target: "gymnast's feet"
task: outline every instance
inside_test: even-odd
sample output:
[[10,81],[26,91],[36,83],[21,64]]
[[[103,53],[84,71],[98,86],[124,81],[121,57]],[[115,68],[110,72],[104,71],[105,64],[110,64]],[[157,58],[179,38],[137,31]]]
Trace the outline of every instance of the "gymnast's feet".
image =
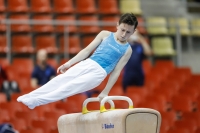
[[26,95],[20,96],[17,100],[18,102],[22,102],[24,105],[28,106],[29,109],[34,109],[37,105],[35,98],[30,97],[27,93]]
[[18,102],[22,102],[23,99],[29,96],[27,95],[29,94],[24,94],[26,95],[19,96],[17,99]]

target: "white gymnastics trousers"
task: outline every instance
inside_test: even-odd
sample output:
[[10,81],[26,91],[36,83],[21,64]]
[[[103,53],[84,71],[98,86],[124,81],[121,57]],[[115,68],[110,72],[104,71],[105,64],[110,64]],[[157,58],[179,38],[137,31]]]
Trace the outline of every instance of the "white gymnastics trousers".
[[21,102],[28,106],[31,109],[36,108],[34,107],[57,101],[71,96],[80,93],[90,90],[94,88],[100,84],[105,78],[107,75],[106,71],[98,64],[94,61],[90,59],[86,59],[86,60],[80,62],[69,69],[64,73],[57,76],[52,79],[47,83],[39,88],[25,95],[21,96],[16,101]]

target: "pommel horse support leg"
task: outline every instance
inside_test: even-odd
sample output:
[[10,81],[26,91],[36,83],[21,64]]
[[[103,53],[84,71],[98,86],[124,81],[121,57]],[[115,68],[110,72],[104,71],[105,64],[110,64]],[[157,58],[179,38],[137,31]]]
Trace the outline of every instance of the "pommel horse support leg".
[[[155,110],[147,108],[133,108],[133,106],[132,102],[129,97],[119,96],[108,96],[103,99],[100,104],[100,111],[93,111],[91,112],[87,110],[87,103],[91,102],[98,101],[98,98],[90,98],[85,100],[83,104],[83,109],[82,113],[67,114],[60,117],[59,116],[58,123],[58,127],[59,133],[159,133],[161,122],[161,116],[159,112]],[[114,104],[112,100],[124,100],[128,101],[129,105],[129,109],[114,109]],[[106,110],[104,106],[105,102],[109,102],[111,105],[111,110]]]

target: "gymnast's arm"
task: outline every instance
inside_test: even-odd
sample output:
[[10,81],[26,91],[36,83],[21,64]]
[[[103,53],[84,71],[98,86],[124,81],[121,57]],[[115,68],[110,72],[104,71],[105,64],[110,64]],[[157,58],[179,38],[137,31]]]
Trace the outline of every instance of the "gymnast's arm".
[[72,65],[88,57],[95,49],[101,42],[103,39],[104,38],[108,36],[109,36],[110,32],[108,31],[101,31],[95,38],[87,47],[83,49],[74,57],[64,64],[60,66],[57,70],[57,72],[61,72],[60,71],[63,73]]
[[100,100],[106,96],[107,96],[113,86],[117,80],[119,76],[121,71],[128,61],[132,53],[132,51],[131,47],[129,47],[124,56],[120,59],[115,68],[110,75],[110,76],[107,83],[105,88],[104,89],[99,95],[98,98],[99,96]]

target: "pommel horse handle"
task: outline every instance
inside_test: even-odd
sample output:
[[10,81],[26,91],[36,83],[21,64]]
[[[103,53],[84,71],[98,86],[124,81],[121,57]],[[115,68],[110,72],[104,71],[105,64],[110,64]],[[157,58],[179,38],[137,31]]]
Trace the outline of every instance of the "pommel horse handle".
[[[114,102],[111,100],[124,100],[128,102],[129,104],[129,109],[133,108],[133,104],[132,100],[128,97],[124,96],[108,96],[106,97],[105,97],[101,100],[100,105],[100,111],[101,113],[107,111],[105,107],[105,103],[108,102],[111,106],[111,110],[114,110],[115,108]],[[90,98],[86,99],[83,103],[82,113],[85,114],[90,112],[89,110],[88,112],[87,105],[90,101],[91,102],[95,102],[99,101],[99,98],[95,97],[97,98]]]
[[106,96],[108,97],[104,97],[101,101],[100,106],[100,111],[101,113],[107,111],[105,107],[105,103],[108,101],[113,100],[123,100],[127,101],[129,105],[129,109],[132,109],[133,108],[133,104],[132,100],[128,97],[124,96]]
[[[95,98],[90,98],[86,99],[83,103],[82,112],[84,114],[91,112],[89,110],[88,112],[87,105],[90,101],[91,102],[98,102],[101,100],[97,97],[93,97]],[[114,109],[115,107],[114,102],[111,100],[106,101],[111,105],[111,109]]]

